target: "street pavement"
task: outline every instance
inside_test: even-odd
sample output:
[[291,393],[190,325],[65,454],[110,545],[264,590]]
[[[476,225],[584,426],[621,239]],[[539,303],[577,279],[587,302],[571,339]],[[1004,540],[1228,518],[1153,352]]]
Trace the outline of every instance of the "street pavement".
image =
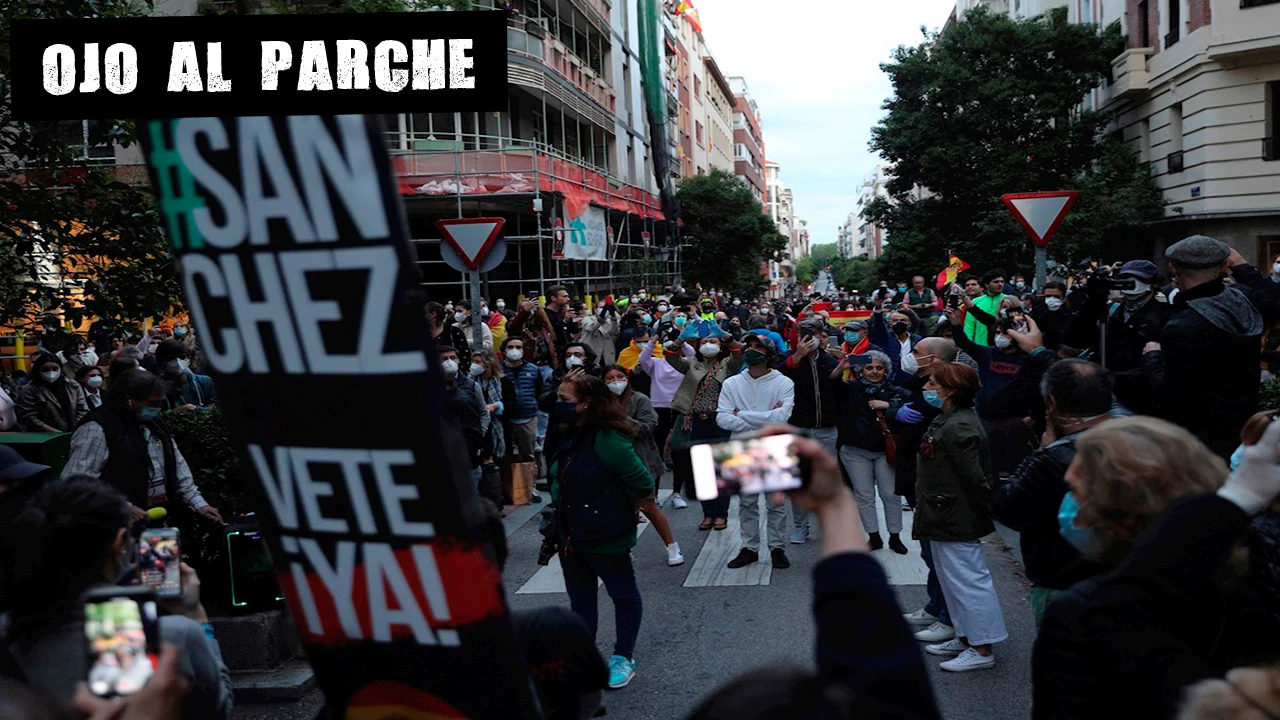
[[[661,541],[652,527],[642,524],[634,559],[645,612],[636,651],[637,677],[627,688],[606,695],[609,717],[631,720],[673,720],[684,716],[720,684],[751,668],[773,665],[813,667],[812,570],[820,555],[817,538],[803,545],[786,545],[792,567],[773,571],[766,563],[733,572],[722,568],[739,547],[735,528],[719,533],[696,530],[702,514],[696,503],[683,510],[672,509],[668,500],[662,504],[687,561],[681,567],[668,567]],[[945,719],[1022,720],[1030,716],[1030,655],[1034,632],[1025,577],[1006,542],[1016,542],[1014,535],[992,534],[983,543],[1008,628],[1010,639],[996,647],[998,662],[994,669],[958,674],[946,673],[936,667],[942,658],[925,655],[935,696]],[[505,573],[509,604],[517,609],[569,604],[558,567],[541,568],[535,563],[541,539],[529,507],[507,517],[511,555]],[[915,543],[907,541],[913,552],[904,558],[884,549],[873,554],[886,566],[904,612],[918,609],[925,602],[924,566]],[[603,587],[599,591],[600,624],[597,644],[605,657],[611,654],[614,632],[612,605]],[[663,483],[670,488],[669,473]]]

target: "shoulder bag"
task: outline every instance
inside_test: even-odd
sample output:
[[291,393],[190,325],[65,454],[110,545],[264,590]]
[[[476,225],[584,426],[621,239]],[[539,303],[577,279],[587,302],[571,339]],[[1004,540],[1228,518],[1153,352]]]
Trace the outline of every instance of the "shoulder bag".
[[884,441],[886,460],[891,467],[896,465],[897,451],[897,436],[891,432],[886,421],[883,411],[875,410],[875,414],[880,425]]

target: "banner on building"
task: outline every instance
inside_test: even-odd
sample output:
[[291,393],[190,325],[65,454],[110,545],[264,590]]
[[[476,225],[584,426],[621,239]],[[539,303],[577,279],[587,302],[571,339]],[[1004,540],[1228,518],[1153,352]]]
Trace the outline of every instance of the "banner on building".
[[[283,117],[210,117],[137,121],[145,157],[167,227],[193,325],[200,337],[284,593],[333,718],[389,717],[494,719],[538,717],[507,614],[500,572],[490,547],[478,536],[475,497],[459,431],[441,415],[443,384],[424,314],[418,275],[377,115],[306,115]],[[398,405],[394,422],[352,422],[374,397]]]
[[587,260],[604,261],[608,259],[608,242],[607,219],[604,209],[585,203],[574,203],[567,199],[563,205],[565,230],[564,257],[569,260]]

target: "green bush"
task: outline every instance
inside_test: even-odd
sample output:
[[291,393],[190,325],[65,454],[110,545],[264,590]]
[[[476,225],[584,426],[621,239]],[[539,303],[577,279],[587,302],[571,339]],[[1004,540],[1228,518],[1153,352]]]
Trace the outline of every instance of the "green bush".
[[[232,446],[222,412],[215,409],[206,411],[166,412],[162,416],[190,469],[201,494],[208,503],[218,509],[223,518],[230,524],[239,513],[255,512],[248,487],[240,471],[240,462]],[[184,555],[201,576],[202,598],[210,612],[220,614],[230,609],[226,548],[221,528],[200,516],[191,515],[177,519],[177,524],[181,532]]]

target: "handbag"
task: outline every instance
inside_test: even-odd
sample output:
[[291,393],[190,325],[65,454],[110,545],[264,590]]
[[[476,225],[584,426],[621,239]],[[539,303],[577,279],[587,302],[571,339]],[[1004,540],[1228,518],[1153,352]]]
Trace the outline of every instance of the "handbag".
[[897,436],[891,432],[886,421],[883,411],[876,410],[875,413],[881,429],[884,441],[886,460],[891,467],[896,465],[897,453]]

